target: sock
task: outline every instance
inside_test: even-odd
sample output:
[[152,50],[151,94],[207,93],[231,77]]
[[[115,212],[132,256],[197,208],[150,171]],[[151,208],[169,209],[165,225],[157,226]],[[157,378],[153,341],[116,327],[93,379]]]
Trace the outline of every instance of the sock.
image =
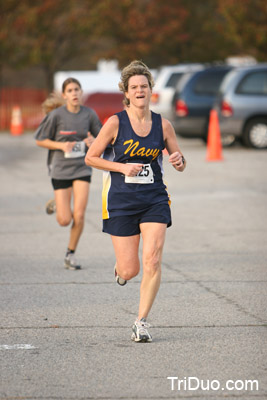
[[74,254],[75,252],[75,250],[72,250],[68,248],[66,254],[67,257],[69,254]]

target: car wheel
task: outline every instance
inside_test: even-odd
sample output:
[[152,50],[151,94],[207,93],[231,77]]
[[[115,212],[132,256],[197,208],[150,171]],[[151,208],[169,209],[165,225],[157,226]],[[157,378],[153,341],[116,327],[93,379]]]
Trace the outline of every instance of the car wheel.
[[249,122],[245,127],[243,135],[243,141],[246,146],[251,147],[258,149],[263,149],[267,148],[267,118],[258,118]]
[[235,143],[236,139],[234,135],[229,135],[225,136],[222,136],[221,138],[222,146],[225,147],[229,147],[233,145]]
[[[223,147],[229,147],[233,145],[235,143],[236,139],[234,135],[228,135],[226,136],[221,136],[221,142]],[[207,143],[207,137],[202,137],[202,140],[205,142],[203,143]]]

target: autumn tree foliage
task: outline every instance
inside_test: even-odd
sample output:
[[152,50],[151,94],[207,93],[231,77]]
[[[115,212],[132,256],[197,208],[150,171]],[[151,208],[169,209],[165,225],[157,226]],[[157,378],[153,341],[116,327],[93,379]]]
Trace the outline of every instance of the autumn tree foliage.
[[0,65],[7,65],[17,68],[21,66],[38,66],[44,70],[47,78],[46,88],[51,89],[53,84],[53,75],[56,70],[69,69],[69,64],[74,69],[92,69],[100,58],[117,59],[121,67],[133,59],[141,59],[154,69],[162,65],[186,62],[210,62],[224,59],[228,56],[243,54],[252,55],[259,60],[266,60],[267,21],[267,4],[265,0],[207,0],[203,1],[189,0],[39,0],[6,0],[0,2]]
[[0,2],[0,86],[2,82],[2,77],[1,75],[3,67],[8,64],[14,66],[15,66],[18,59],[18,55],[20,51],[19,46],[19,42],[13,28],[17,15],[15,9],[17,2],[14,0],[8,0]]
[[[31,65],[39,65],[45,70],[47,78],[47,86],[51,88],[51,84],[54,72],[59,69],[70,59],[74,59],[89,50],[86,45],[85,38],[90,32],[87,22],[87,17],[83,11],[82,2],[77,0],[43,0],[27,1],[23,0],[18,3],[18,8],[21,10],[15,22],[15,29],[18,36],[24,38],[22,45],[23,51],[27,58],[27,62]],[[88,5],[94,1],[87,1]]]
[[219,3],[219,11],[224,20],[225,29],[223,33],[226,42],[231,45],[231,50],[233,54],[250,54],[260,61],[266,61],[267,37],[267,2],[264,0],[225,0],[220,2]]
[[166,0],[162,2],[161,0],[123,0],[119,1],[113,0],[103,0],[98,2],[95,11],[101,18],[97,34],[103,39],[108,41],[110,47],[101,55],[109,57],[119,59],[120,65],[124,64],[135,58],[141,58],[150,65],[155,67],[160,63],[174,63],[178,62],[180,58],[177,52],[181,42],[186,39],[187,35],[184,30],[183,24],[188,12],[180,4],[180,0]]

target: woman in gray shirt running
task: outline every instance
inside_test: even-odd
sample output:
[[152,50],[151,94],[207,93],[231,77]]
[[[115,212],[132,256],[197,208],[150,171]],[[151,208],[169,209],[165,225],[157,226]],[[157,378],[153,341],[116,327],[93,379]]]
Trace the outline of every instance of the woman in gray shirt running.
[[[70,237],[67,250],[64,261],[64,265],[68,269],[76,270],[81,269],[81,265],[77,261],[74,255],[76,249],[83,230],[85,213],[89,194],[89,185],[91,181],[92,168],[85,165],[84,158],[86,151],[91,145],[101,128],[101,123],[95,111],[87,107],[81,106],[82,91],[80,83],[74,78],[69,78],[63,82],[62,91],[62,95],[66,104],[55,109],[48,113],[41,123],[35,134],[36,144],[49,150],[48,157],[48,166],[54,192],[55,200],[49,202],[47,206],[47,213],[51,214],[56,211],[57,222],[62,226],[67,226],[71,223]],[[73,195],[73,210],[70,204]]]

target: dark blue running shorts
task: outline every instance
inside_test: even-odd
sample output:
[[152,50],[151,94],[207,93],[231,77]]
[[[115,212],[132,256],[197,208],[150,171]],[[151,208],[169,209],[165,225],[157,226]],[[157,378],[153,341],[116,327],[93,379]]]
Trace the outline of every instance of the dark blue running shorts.
[[112,217],[108,219],[103,219],[103,227],[102,231],[110,234],[114,236],[131,236],[135,235],[140,234],[140,223],[153,222],[167,224],[167,227],[170,227],[172,223],[171,218],[171,213],[169,205],[165,203],[162,204],[157,204],[153,205],[144,211],[136,214],[130,215]]
[[51,180],[52,184],[54,190],[62,189],[66,189],[73,186],[73,181],[78,180],[85,181],[90,183],[91,181],[91,176],[83,176],[85,177],[81,177],[72,179],[56,179],[52,178]]

